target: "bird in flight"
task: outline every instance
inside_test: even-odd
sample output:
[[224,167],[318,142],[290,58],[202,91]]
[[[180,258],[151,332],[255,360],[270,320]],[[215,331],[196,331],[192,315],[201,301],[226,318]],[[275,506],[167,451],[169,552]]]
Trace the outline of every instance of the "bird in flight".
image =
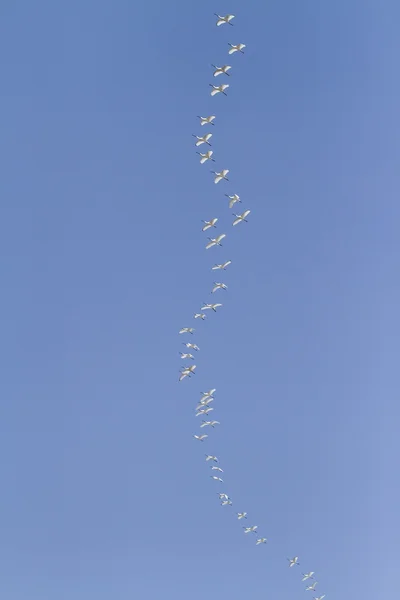
[[250,213],[251,212],[250,210],[246,210],[240,215],[234,214],[233,216],[237,217],[236,218],[232,224],[234,226],[238,224],[243,221],[246,222],[248,222],[246,218]]
[[218,462],[218,458],[217,457],[212,455],[207,455],[206,453],[205,457],[206,455],[206,461],[209,461]]
[[226,177],[229,172],[229,170],[225,169],[220,172],[218,172],[210,171],[215,175],[214,182],[216,184],[218,184],[221,180],[225,180],[228,181],[230,180]]
[[229,208],[232,208],[236,202],[241,202],[240,197],[238,194],[231,195],[225,194],[226,197],[230,200],[229,204]]
[[212,227],[216,228],[216,224],[218,220],[218,218],[214,218],[209,221],[206,221],[202,220],[202,221],[204,224],[202,231],[205,231]]
[[201,310],[205,310],[210,309],[214,311],[215,312],[217,312],[216,308],[223,306],[221,303],[216,303],[212,304],[205,304],[201,309]]
[[302,580],[303,582],[309,579],[313,579],[314,572],[311,572],[307,573],[303,573],[303,577]]
[[208,133],[203,136],[197,136],[193,134],[192,133],[192,137],[195,137],[197,140],[195,144],[197,147],[205,143],[206,144],[210,146],[209,138],[210,140],[213,134],[212,133]]
[[264,544],[267,543],[267,538],[258,538],[256,541],[256,545]]
[[233,26],[233,22],[232,24],[231,21],[234,17],[235,19],[235,15],[229,14],[225,16],[218,15],[217,13],[214,13],[215,17],[216,15],[218,19],[216,23],[217,26],[220,26],[226,23]]
[[230,499],[226,499],[221,502],[222,507],[223,506],[232,505],[232,501]]
[[217,264],[212,267],[212,270],[226,270],[226,268],[230,265],[232,261],[230,260],[229,260],[222,264]]
[[258,532],[256,531],[258,527],[256,524],[256,526],[248,527],[244,527],[244,532],[245,534],[253,532],[254,533]]
[[213,421],[202,421],[202,424],[200,426],[201,428],[207,426],[211,426],[213,429],[216,425],[220,424],[220,422],[215,420],[211,420]]
[[207,160],[211,160],[211,161],[215,162],[215,159],[212,158],[213,153],[214,152],[210,150],[205,153],[195,152],[201,157],[200,160],[200,164],[204,164]]
[[214,65],[211,65],[215,70],[214,74],[213,72],[214,77],[216,77],[222,74],[226,74],[226,75],[230,76],[230,73],[228,72],[232,67],[229,65],[223,65],[222,67],[218,67]]
[[222,246],[221,242],[226,236],[226,234],[221,234],[216,238],[206,238],[210,240],[208,244],[206,245],[206,249],[209,249],[214,246]]
[[308,591],[315,591],[316,587],[318,583],[319,582],[314,582],[313,584],[305,588],[307,592]]
[[205,392],[201,392],[202,396],[200,400],[200,402],[209,398],[213,398],[214,393],[216,392],[216,388],[215,388]]
[[187,327],[182,328],[179,332],[179,334],[188,333],[193,334],[195,330],[193,328]]
[[194,319],[198,319],[201,318],[199,319],[204,320],[206,319],[206,315],[203,313],[195,313],[194,315]]
[[292,567],[296,565],[299,565],[298,558],[297,556],[291,559],[287,559],[289,562],[289,567]]
[[182,381],[185,377],[189,376],[189,377],[193,374],[195,374],[196,365],[192,365],[188,367],[185,367],[181,372],[179,379],[179,381]]
[[198,411],[195,416],[197,417],[199,416],[203,416],[209,414],[209,412],[213,411],[214,409],[212,407],[208,407],[198,410]]
[[193,359],[194,361],[194,356],[192,354],[188,353],[180,353],[181,357],[183,360],[188,359]]
[[222,283],[214,282],[214,286],[212,290],[212,293],[215,293],[218,289],[227,290],[228,288],[228,286],[226,284]]
[[246,46],[246,45],[241,43],[236,45],[234,45],[230,43],[227,44],[230,46],[230,50],[228,52],[230,55],[236,52],[240,52],[240,53],[244,54],[243,50]]
[[240,519],[246,518],[247,520],[247,512],[245,512],[239,513],[241,512],[237,513],[238,519],[238,520],[242,520]]
[[211,96],[214,96],[218,94],[218,93],[222,93],[223,95],[227,96],[227,93],[225,91],[228,87],[229,89],[229,84],[223,84],[218,86],[212,85],[214,84],[209,84],[210,87],[212,87],[211,94]]
[[217,466],[211,466],[211,470],[215,470],[221,472],[222,474],[223,470],[223,469]]
[[212,122],[216,119],[215,115],[210,115],[212,116],[204,117],[198,116],[198,117],[200,120],[200,125],[203,126],[207,124],[210,124],[215,126],[215,123]]
[[198,346],[196,344],[190,343],[183,343],[186,347],[192,349],[196,351],[199,351],[200,350]]
[[203,440],[209,436],[207,434],[203,434],[201,435],[194,435],[193,437],[198,440],[202,442],[203,441],[205,441]]

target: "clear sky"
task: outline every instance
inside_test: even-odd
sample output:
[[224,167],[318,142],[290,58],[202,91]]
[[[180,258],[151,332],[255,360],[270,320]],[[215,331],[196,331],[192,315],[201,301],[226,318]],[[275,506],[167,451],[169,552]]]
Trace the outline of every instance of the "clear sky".
[[[326,597],[374,600],[397,590],[400,487],[399,466],[399,203],[400,3],[396,0],[165,1],[92,0],[4,2],[0,10],[1,109],[1,364],[2,368],[0,536],[1,596],[10,600],[206,599],[263,597],[280,600],[304,599],[299,569],[287,569],[286,556],[299,554],[302,569],[315,570]],[[199,166],[191,135],[201,132],[195,115],[216,113],[214,139],[215,166],[230,169],[231,182],[214,186],[208,165]],[[178,384],[180,327],[194,324],[200,330],[196,340],[201,348],[196,377]],[[202,390],[217,387],[214,414],[222,424],[202,446],[191,437],[199,427],[193,411]],[[233,508],[221,508],[203,456],[207,450],[219,454]],[[221,312],[198,325],[191,316],[209,296],[214,279],[229,284]],[[211,64],[233,64],[229,97],[210,98]],[[224,192],[241,194],[244,208],[251,208],[250,222],[233,230]],[[205,251],[201,220],[219,216],[225,248]],[[270,543],[256,548],[231,513],[244,509]],[[213,12],[236,14],[235,27],[216,28]],[[213,262],[230,258],[234,262],[223,277],[209,270]],[[228,42],[246,42],[247,54],[228,57]]]

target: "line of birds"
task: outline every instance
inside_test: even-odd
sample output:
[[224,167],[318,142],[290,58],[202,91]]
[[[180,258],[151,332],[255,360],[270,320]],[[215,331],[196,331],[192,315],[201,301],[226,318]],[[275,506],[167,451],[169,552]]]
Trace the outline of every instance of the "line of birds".
[[[209,420],[209,415],[215,408],[209,405],[214,401],[215,388],[201,393],[201,397],[196,407],[195,417],[202,417],[200,429],[209,428],[214,429],[221,423],[217,420]],[[225,471],[218,465],[219,461],[215,455],[205,454],[206,463],[210,463],[212,473],[210,477],[214,482],[224,483],[221,474]],[[204,311],[211,310],[215,312],[222,307],[223,303],[204,303],[198,312],[194,313],[193,319],[205,320],[207,316]],[[179,353],[182,360],[196,360],[191,351],[197,352],[201,349],[193,342],[184,342],[187,351]],[[302,574],[302,582],[309,582],[304,590],[315,592],[318,582],[314,580],[315,571]],[[244,534],[256,534],[256,545],[262,545],[268,542],[267,537],[258,537],[258,525],[243,526]],[[213,247],[222,247],[222,240],[226,239],[226,234],[222,233],[215,237],[208,237],[208,242],[205,247],[208,251]],[[191,364],[180,369],[179,382],[194,375],[197,368],[196,364]],[[192,134],[196,141],[194,146],[199,147],[204,144],[211,147],[212,132],[201,136]],[[212,64],[214,71],[213,76],[217,77],[221,75],[232,76],[229,71],[233,68],[229,65],[217,66]],[[225,24],[233,26],[232,20],[236,17],[231,14],[224,16],[214,13],[217,18],[216,26],[220,27]],[[229,180],[227,176],[229,172],[228,168],[220,171],[212,171],[215,184]],[[227,96],[226,90],[229,88],[229,84],[215,85],[209,84],[212,88],[211,93],[213,97],[220,93]],[[216,115],[198,116],[200,120],[200,126],[215,126]],[[233,227],[243,222],[248,222],[247,218],[251,211],[246,209],[242,214],[234,214]],[[237,53],[244,54],[245,43],[233,44],[229,43],[229,55]],[[200,164],[205,164],[208,160],[215,162],[212,149],[204,153],[196,152],[200,157]],[[202,221],[203,225],[202,230],[204,232],[217,227],[218,218]],[[221,506],[232,506],[233,502],[228,494],[218,492]],[[212,271],[226,271],[231,264],[231,260],[212,265]],[[237,203],[242,203],[239,194],[225,195],[229,201],[230,210]],[[215,293],[220,290],[227,291],[228,287],[224,282],[214,282],[210,293]],[[180,329],[179,334],[188,334],[193,335],[196,330],[192,327],[184,327]],[[208,433],[193,434],[194,439],[203,442],[208,438]],[[287,559],[291,568],[299,565],[299,556]],[[247,519],[248,512],[236,512],[237,520]],[[323,600],[326,596],[324,594],[318,597],[314,596],[314,600]]]

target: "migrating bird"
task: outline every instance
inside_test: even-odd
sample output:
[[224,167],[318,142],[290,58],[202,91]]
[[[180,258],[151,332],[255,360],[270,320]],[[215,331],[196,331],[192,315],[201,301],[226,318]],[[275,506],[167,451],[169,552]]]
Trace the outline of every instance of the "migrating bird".
[[228,500],[229,498],[229,496],[225,493],[218,493],[219,499],[221,500],[225,499]]
[[210,240],[208,244],[206,245],[206,249],[209,249],[214,246],[222,246],[221,241],[223,239],[226,237],[226,234],[221,234],[216,238],[206,238]]
[[230,43],[228,43],[230,47],[230,49],[228,52],[230,55],[236,52],[239,52],[244,54],[243,50],[246,46],[246,45],[241,43],[236,45],[234,45]]
[[195,313],[194,316],[195,319],[199,319],[200,318],[201,320],[205,320],[206,319],[206,315],[202,313]]
[[202,403],[202,401],[211,398],[213,398],[213,395],[216,391],[215,387],[214,389],[210,389],[209,391],[205,392],[201,392],[202,396],[201,400],[200,398],[200,403]]
[[211,470],[215,470],[221,472],[222,474],[223,470],[223,469],[217,466],[211,466]]
[[206,453],[205,457],[206,455],[206,461],[208,461],[212,460],[214,462],[218,462],[218,458],[217,457],[212,455],[207,455]]
[[218,218],[214,218],[209,221],[206,221],[202,220],[202,221],[204,224],[202,231],[205,231],[212,227],[216,228],[216,224],[218,220]]
[[256,540],[256,545],[259,545],[265,543],[263,544],[267,543],[267,538],[260,538]]
[[208,84],[213,88],[211,91],[211,96],[214,96],[220,93],[224,94],[226,97],[227,95],[225,91],[229,86],[229,84],[223,84],[219,86],[216,86],[212,84]]
[[214,409],[211,407],[206,407],[206,408],[198,410],[196,415],[195,415],[196,417],[209,414],[209,412],[213,411]]
[[200,402],[196,408],[196,411],[200,410],[205,407],[207,407],[210,403],[214,401],[214,398],[210,398],[204,401]]
[[189,377],[193,374],[195,374],[196,365],[192,365],[188,367],[185,367],[181,372],[179,379],[179,381],[182,381],[185,377],[189,376]]
[[205,310],[210,309],[214,311],[215,312],[217,312],[216,308],[223,306],[221,303],[217,303],[213,304],[205,304],[201,309],[201,310]]
[[246,534],[252,532],[256,533],[256,531],[258,527],[257,524],[256,526],[250,527],[244,527],[244,533]]
[[213,123],[216,117],[215,115],[210,115],[212,116],[204,117],[198,116],[198,117],[200,120],[200,125],[203,126],[207,124],[210,124],[215,126],[215,123]]
[[179,332],[179,334],[188,333],[193,334],[195,330],[193,328],[187,327],[182,328]]
[[220,422],[215,420],[211,420],[213,421],[202,421],[202,424],[199,426],[202,428],[206,426],[211,426],[212,428],[216,427],[214,426],[221,423]]
[[195,152],[201,157],[200,160],[200,164],[204,164],[207,160],[211,160],[211,161],[215,162],[215,159],[212,158],[213,153],[214,152],[210,150],[205,153]]
[[199,351],[200,349],[196,344],[190,343],[183,343],[186,347],[192,349],[196,351]]
[[212,136],[214,134],[208,133],[203,136],[197,136],[193,134],[192,133],[192,137],[195,137],[197,140],[195,144],[197,146],[199,146],[205,143],[210,146],[209,140]]
[[218,19],[216,23],[217,26],[220,26],[226,23],[233,26],[233,25],[231,22],[231,20],[236,16],[234,15],[229,14],[225,16],[221,16],[216,13],[213,14],[218,17]]
[[183,353],[181,352],[180,354],[182,359],[184,360],[187,359],[193,359],[194,361],[194,356],[192,354],[188,353]]
[[230,180],[226,177],[229,172],[229,170],[225,169],[220,172],[218,172],[210,171],[215,175],[214,182],[215,184],[219,183],[222,179],[223,180],[229,181]]
[[230,499],[226,499],[222,501],[221,504],[222,506],[231,505],[232,505],[232,501]]
[[212,289],[212,293],[215,293],[218,289],[227,290],[228,288],[229,287],[225,284],[223,283],[214,282],[214,288]]
[[299,565],[298,558],[297,556],[291,559],[288,558],[287,560],[289,561],[289,567],[292,567],[296,565]]
[[313,578],[314,572],[310,572],[308,573],[303,573],[303,578],[302,580],[303,582],[309,579],[315,579]]
[[232,224],[234,226],[238,224],[243,221],[246,222],[248,222],[246,218],[250,213],[251,212],[250,210],[246,210],[240,215],[234,214],[233,216],[237,217],[236,218]]
[[237,513],[238,519],[238,520],[242,520],[240,519],[246,518],[247,520],[247,512],[245,512],[239,513],[241,512]]
[[193,437],[198,440],[202,442],[203,441],[205,441],[203,440],[209,436],[207,434],[203,434],[201,435],[194,435]]
[[230,65],[223,65],[222,67],[218,67],[214,65],[210,65],[215,69],[214,76],[215,77],[216,77],[222,74],[226,74],[226,75],[230,76],[230,73],[227,72],[232,68]]
[[231,196],[227,194],[224,195],[230,200],[229,204],[229,208],[232,208],[236,202],[241,202],[240,197],[239,195],[235,194]]
[[319,597],[314,597],[314,600],[323,600],[326,596],[325,594]]
[[213,480],[218,481],[223,483],[223,481],[220,477],[216,476],[210,476]]
[[306,591],[315,591],[316,585],[317,587],[318,582],[314,582],[313,584],[305,588]]
[[230,265],[232,261],[230,260],[229,260],[222,264],[217,264],[212,267],[212,270],[226,270],[226,268]]

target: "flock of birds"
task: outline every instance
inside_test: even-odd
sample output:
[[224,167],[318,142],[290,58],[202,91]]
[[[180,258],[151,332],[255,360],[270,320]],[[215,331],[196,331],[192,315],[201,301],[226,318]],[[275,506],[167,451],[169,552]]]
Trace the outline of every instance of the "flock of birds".
[[[201,418],[200,428],[201,432],[193,436],[196,441],[203,442],[208,438],[208,434],[204,433],[204,429],[214,429],[221,423],[217,420],[211,419],[209,414],[215,409],[211,404],[214,400],[215,388],[201,393],[201,397],[197,404],[195,416]],[[205,460],[211,471],[210,478],[221,485],[225,482],[222,478],[223,471],[216,456],[206,453]],[[199,312],[194,313],[194,320],[205,320],[207,316],[205,311],[217,312],[223,305],[222,303],[204,303]],[[183,361],[195,361],[195,356],[192,352],[197,353],[200,349],[195,342],[183,342],[186,347],[185,352],[179,352]],[[268,540],[264,537],[259,537],[258,525],[243,526],[244,535],[256,534],[255,545],[260,546],[266,544]],[[303,574],[301,579],[305,584],[305,590],[315,592],[318,584],[314,577],[314,570]],[[213,237],[207,237],[208,243],[204,246],[208,250],[215,247],[222,247],[222,241],[226,236],[225,232]],[[180,369],[179,382],[194,375],[197,367],[194,362]],[[232,20],[236,17],[231,14],[222,16],[215,13],[217,27],[225,25],[233,26]],[[192,135],[196,139],[195,146],[200,148],[203,144],[211,147],[210,140],[213,134],[209,132],[202,136]],[[218,184],[223,181],[228,181],[229,169],[223,169],[219,171],[211,171],[214,176],[214,183]],[[228,84],[217,85],[209,84],[211,88],[211,96],[213,97],[219,94],[227,95]],[[245,44],[241,43],[235,44],[229,43],[228,55],[244,54]],[[232,66],[228,65],[219,66],[213,65],[215,77],[224,75],[229,77]],[[234,214],[233,227],[246,222],[251,210],[247,209],[240,214]],[[198,116],[202,127],[215,126],[216,115]],[[204,164],[208,161],[215,162],[212,149],[205,152],[196,152],[200,157],[200,163]],[[202,232],[217,228],[218,217],[203,221]],[[217,492],[222,506],[232,506],[233,502],[228,494]],[[225,272],[231,264],[232,260],[227,260],[212,267],[213,271]],[[240,195],[236,194],[231,195],[225,194],[229,201],[229,207],[231,210],[236,203],[241,203]],[[229,288],[224,282],[214,282],[211,293],[215,293],[221,290],[225,291]],[[298,555],[287,559],[290,569],[300,565]],[[196,330],[192,327],[182,327],[178,333],[182,335],[188,334],[192,336]],[[248,512],[237,512],[236,517],[240,522],[248,517]],[[324,600],[325,594],[318,596],[313,596],[314,600]]]

